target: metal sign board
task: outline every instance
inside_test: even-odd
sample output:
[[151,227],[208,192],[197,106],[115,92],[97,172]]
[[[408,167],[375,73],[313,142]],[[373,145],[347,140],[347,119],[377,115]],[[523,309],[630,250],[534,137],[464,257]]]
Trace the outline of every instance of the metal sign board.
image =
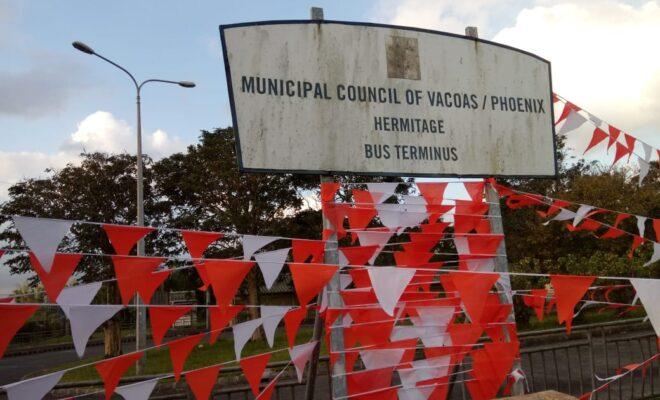
[[375,24],[305,20],[301,21],[277,21],[224,25],[220,29],[240,170],[249,172],[423,176],[470,176],[553,177],[556,173],[555,144],[550,62],[524,51],[488,41],[436,31]]

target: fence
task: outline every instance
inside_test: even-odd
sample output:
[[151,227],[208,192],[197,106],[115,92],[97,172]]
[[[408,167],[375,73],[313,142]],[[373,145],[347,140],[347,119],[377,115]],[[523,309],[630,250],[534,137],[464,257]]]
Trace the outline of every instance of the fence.
[[[563,328],[520,333],[521,348],[520,355],[529,391],[534,392],[552,389],[577,396],[590,391],[603,383],[596,376],[603,378],[615,375],[620,367],[646,360],[658,352],[656,333],[640,319],[634,319],[575,327],[572,336],[566,337]],[[652,398],[660,394],[660,366],[651,362],[645,371],[638,370],[612,383],[608,389],[594,395],[594,399],[635,399]],[[243,384],[240,367],[221,369],[219,389],[214,394],[214,399],[232,400],[253,398],[250,388]],[[277,384],[273,399],[304,399],[304,383],[298,383],[294,374],[288,374]],[[320,357],[314,400],[330,399],[330,387],[329,362],[327,357]],[[193,399],[183,380],[177,384],[163,382],[154,394],[154,399]],[[69,395],[101,389],[102,381],[65,383],[57,385],[58,395]],[[465,378],[459,374],[457,381],[450,389],[448,398],[454,400],[470,398],[466,389],[460,381]],[[285,366],[287,361],[268,364],[271,376]],[[146,379],[147,376],[122,380],[128,382]],[[464,365],[464,370],[469,369],[469,365]]]

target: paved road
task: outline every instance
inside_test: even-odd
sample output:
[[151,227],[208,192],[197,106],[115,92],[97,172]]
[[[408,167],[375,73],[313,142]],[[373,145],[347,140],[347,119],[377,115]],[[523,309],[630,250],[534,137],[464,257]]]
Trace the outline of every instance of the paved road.
[[[12,357],[7,357],[0,359],[0,385],[14,382],[19,380],[28,374],[46,370],[62,364],[79,360],[79,359],[74,349],[63,350]],[[87,346],[84,358],[101,355],[103,354],[103,345]],[[124,352],[133,351],[135,345],[133,342],[123,343]]]

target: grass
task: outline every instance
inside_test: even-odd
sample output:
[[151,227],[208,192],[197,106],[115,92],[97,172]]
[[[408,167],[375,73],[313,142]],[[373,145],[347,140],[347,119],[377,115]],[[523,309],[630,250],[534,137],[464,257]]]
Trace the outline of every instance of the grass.
[[[619,319],[629,319],[642,317],[646,315],[645,311],[641,308],[638,308],[627,313],[623,316],[619,317],[620,311],[614,310],[605,310],[600,312],[593,310],[586,311],[580,314],[574,321],[574,326],[586,324],[590,324],[613,321]],[[525,331],[542,330],[562,327],[565,325],[558,325],[557,318],[555,311],[553,313],[544,317],[543,321],[539,321],[535,315],[531,316],[528,324],[518,324],[518,331]]]
[[[211,346],[207,340],[203,340],[190,354],[184,366],[184,371],[235,360],[233,339],[221,338]],[[284,330],[280,329],[276,334],[273,349],[269,348],[265,340],[249,341],[242,351],[242,357],[268,352],[274,350],[283,349],[272,354],[270,362],[289,360],[287,339]],[[167,346],[163,346],[159,348],[147,351],[144,375],[150,375],[169,373],[173,371]],[[73,382],[100,379],[94,367],[90,365],[67,372],[61,382]],[[31,375],[38,375],[78,366],[101,360],[102,356],[87,357],[82,360],[62,364],[44,371],[37,372]],[[302,344],[310,341],[312,337],[312,327],[301,326],[297,336],[296,344]],[[124,376],[135,375],[135,369],[133,365]],[[326,354],[325,347],[322,342],[321,354]]]

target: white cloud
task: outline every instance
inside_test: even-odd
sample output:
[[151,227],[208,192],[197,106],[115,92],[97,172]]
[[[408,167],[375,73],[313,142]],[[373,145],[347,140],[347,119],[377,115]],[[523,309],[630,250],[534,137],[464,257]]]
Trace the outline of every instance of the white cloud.
[[490,31],[500,25],[503,20],[514,14],[521,6],[523,0],[471,0],[467,1],[445,0],[405,0],[401,1],[389,0],[381,0],[375,10],[376,18],[379,22],[385,21],[390,24],[439,30],[453,33],[464,34],[465,26],[478,26],[481,35],[489,35]]
[[655,51],[660,33],[660,4],[652,0],[637,7],[611,1],[600,0],[588,2],[584,1],[546,6],[538,6],[523,10],[517,17],[513,26],[504,29],[494,36],[494,40],[533,52],[552,61],[553,83],[556,92],[623,130],[635,134],[656,147],[660,146],[660,102],[657,94],[660,90],[660,52]]
[[[136,151],[137,144],[135,131],[126,121],[118,119],[108,112],[102,111],[96,111],[88,116],[78,123],[77,129],[63,144],[62,149],[68,152],[80,153],[84,151],[89,152],[97,151],[115,153],[128,152],[132,154]],[[157,159],[184,149],[185,145],[178,136],[172,138],[164,131],[159,129],[154,132],[143,134],[143,152]]]
[[[429,28],[463,34],[465,25],[478,26],[482,37],[529,51],[552,61],[554,91],[587,109],[602,119],[656,147],[660,147],[660,96],[660,52],[656,51],[660,30],[660,3],[656,1],[638,2],[634,5],[610,0],[572,1],[529,0],[525,2],[512,0],[480,0],[459,2],[446,0],[405,0],[396,4],[389,0],[382,0],[376,9],[376,18],[393,24]],[[581,130],[587,133],[569,137],[569,144],[578,149],[584,149],[590,137],[588,123]]]
[[[136,145],[136,138],[134,130],[126,122],[115,117],[110,113],[105,111],[96,111],[86,117],[78,123],[77,128],[60,147],[60,151],[50,154],[39,152],[0,152],[0,200],[7,196],[7,188],[21,179],[47,177],[46,169],[59,169],[70,163],[76,163],[80,161],[79,154],[83,152],[135,153]],[[186,144],[179,137],[171,137],[164,131],[158,128],[155,132],[144,134],[143,140],[144,152],[156,160],[185,149]]]

